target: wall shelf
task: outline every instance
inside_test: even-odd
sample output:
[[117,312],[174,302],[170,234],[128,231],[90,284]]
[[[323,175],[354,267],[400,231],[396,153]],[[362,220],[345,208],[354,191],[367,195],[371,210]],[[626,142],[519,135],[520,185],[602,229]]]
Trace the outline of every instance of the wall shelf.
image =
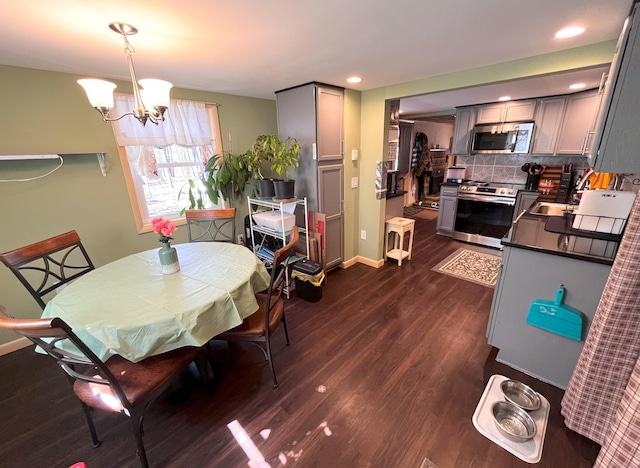
[[56,153],[47,154],[0,154],[0,161],[15,161],[38,160],[64,159],[63,156],[69,156],[85,154],[95,154],[97,157],[100,169],[103,176],[107,175],[105,160],[106,152],[99,152],[91,151],[89,152],[64,153],[54,154]]

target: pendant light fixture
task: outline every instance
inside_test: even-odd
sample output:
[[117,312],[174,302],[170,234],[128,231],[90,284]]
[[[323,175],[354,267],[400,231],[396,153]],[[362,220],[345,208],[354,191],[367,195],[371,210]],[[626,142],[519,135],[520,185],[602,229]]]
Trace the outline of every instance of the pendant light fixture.
[[[108,28],[123,36],[125,45],[124,51],[127,57],[134,95],[134,110],[117,117],[112,118],[109,114],[114,105],[113,90],[117,87],[114,83],[97,79],[82,79],[77,82],[83,87],[92,106],[101,113],[104,122],[117,121],[127,115],[132,115],[144,126],[149,119],[155,125],[164,120],[164,114],[169,105],[170,99],[170,89],[173,85],[169,82],[155,79],[144,79],[137,81],[132,58],[135,51],[129,42],[127,36],[134,35],[139,31],[134,27],[125,23],[110,23]],[[145,107],[145,102],[151,107]]]

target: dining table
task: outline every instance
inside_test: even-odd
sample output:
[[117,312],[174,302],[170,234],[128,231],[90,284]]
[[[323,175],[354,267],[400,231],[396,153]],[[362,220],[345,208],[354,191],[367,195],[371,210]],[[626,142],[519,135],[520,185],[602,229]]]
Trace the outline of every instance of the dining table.
[[64,320],[78,337],[103,361],[116,354],[135,362],[182,347],[203,345],[216,336],[241,324],[242,320],[259,310],[255,294],[268,288],[271,275],[255,254],[245,246],[221,242],[194,242],[174,245],[178,253],[180,271],[168,275],[162,273],[157,248],[127,256],[95,269],[80,277],[63,289],[47,303],[42,318],[58,317]]

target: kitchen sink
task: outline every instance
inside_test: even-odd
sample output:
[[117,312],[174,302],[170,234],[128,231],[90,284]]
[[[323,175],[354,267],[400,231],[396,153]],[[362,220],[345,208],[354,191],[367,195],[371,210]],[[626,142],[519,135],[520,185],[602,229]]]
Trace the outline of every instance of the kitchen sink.
[[537,202],[529,209],[529,214],[535,215],[546,216],[562,216],[566,213],[573,213],[577,209],[577,205],[572,205],[560,203],[546,202]]

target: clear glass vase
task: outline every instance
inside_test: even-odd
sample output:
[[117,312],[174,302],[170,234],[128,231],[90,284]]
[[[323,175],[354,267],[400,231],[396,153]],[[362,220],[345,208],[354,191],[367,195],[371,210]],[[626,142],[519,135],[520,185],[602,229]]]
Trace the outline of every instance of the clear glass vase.
[[167,275],[175,273],[180,271],[180,266],[178,257],[177,252],[175,248],[171,246],[169,241],[165,242],[162,242],[162,246],[158,252],[160,263],[162,273]]

